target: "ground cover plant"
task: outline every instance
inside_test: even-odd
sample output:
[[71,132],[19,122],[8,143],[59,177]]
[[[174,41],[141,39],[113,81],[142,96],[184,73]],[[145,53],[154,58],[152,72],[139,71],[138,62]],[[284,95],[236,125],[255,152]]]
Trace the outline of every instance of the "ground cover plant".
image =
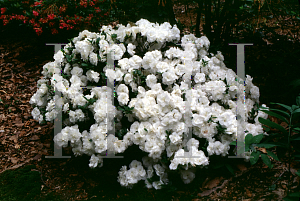
[[[92,33],[86,30],[82,32],[61,50],[54,55],[55,62],[46,63],[43,68],[44,78],[38,81],[38,92],[32,96],[30,102],[34,107],[32,112],[33,118],[41,123],[54,120],[59,112],[58,108],[63,108],[63,130],[54,137],[55,143],[60,147],[67,147],[70,140],[74,155],[86,154],[91,156],[89,167],[103,167],[103,159],[109,148],[109,140],[113,144],[112,153],[123,153],[131,144],[139,145],[140,149],[150,155],[142,158],[143,164],[137,160],[131,161],[128,172],[126,165],[120,170],[118,180],[122,185],[130,188],[140,180],[144,180],[147,188],[161,189],[161,185],[168,185],[167,169],[180,171],[184,183],[190,183],[195,177],[194,172],[187,170],[196,166],[204,166],[209,164],[204,152],[209,156],[214,154],[226,156],[230,148],[229,144],[236,138],[242,142],[241,134],[234,131],[238,122],[234,115],[239,104],[230,100],[236,97],[235,90],[239,92],[238,98],[245,97],[240,91],[243,84],[235,85],[237,78],[232,70],[226,68],[223,62],[224,58],[220,51],[215,57],[212,53],[208,58],[209,41],[206,37],[196,38],[193,34],[182,36],[181,45],[184,50],[172,47],[168,50],[165,44],[172,42],[176,44],[179,40],[179,30],[176,25],[172,28],[169,23],[155,24],[143,19],[136,22],[137,26],[128,26],[118,25],[114,31],[111,27],[103,26],[100,33]],[[251,77],[247,74],[246,83],[246,120],[253,120],[255,124],[248,123],[244,125],[247,132],[255,136],[264,132],[258,121],[258,117],[267,118],[262,112],[256,112],[255,104],[259,98],[259,88],[253,85]],[[102,85],[103,81],[114,83],[114,78],[116,90],[115,101],[116,111],[107,104],[106,108],[110,114],[117,112],[117,118],[111,115],[106,120],[105,105],[111,96],[112,89]],[[182,75],[194,77],[192,86],[195,89],[187,100],[192,107],[192,116],[184,110],[183,98],[188,96],[186,80]],[[199,159],[178,159],[177,156],[182,155],[186,146],[190,153],[192,150]],[[99,62],[108,62],[110,51],[114,51],[113,60],[116,60],[115,71]],[[117,133],[108,135],[110,124],[106,122],[115,120]],[[190,126],[194,127],[193,138],[188,141],[184,142],[184,137],[187,133]],[[97,83],[90,94],[83,92],[81,87],[93,86],[93,82]],[[189,116],[185,120],[192,118],[192,123],[183,123],[183,114]],[[63,94],[62,98],[53,94],[55,89]],[[154,168],[159,181],[153,180]],[[249,113],[252,108],[255,112],[250,117]],[[200,140],[203,150],[198,150]],[[179,164],[183,166],[181,170]]]

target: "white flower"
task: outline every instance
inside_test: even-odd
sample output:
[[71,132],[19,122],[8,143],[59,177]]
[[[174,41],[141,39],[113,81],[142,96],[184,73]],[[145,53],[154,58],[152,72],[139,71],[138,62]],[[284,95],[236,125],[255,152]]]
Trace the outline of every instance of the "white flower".
[[170,67],[167,62],[161,62],[163,61],[159,62],[158,62],[156,66],[156,68],[159,70],[157,71],[163,73],[170,69]]
[[129,59],[128,58],[124,58],[118,61],[118,65],[120,66],[123,71],[127,71],[129,69],[130,65]]
[[124,73],[119,69],[116,69],[116,75],[115,73],[116,77],[116,81],[122,81]]
[[92,70],[88,70],[86,74],[87,74],[87,79],[90,81],[98,82],[100,78],[99,76],[100,74],[99,73]]
[[205,74],[203,73],[197,73],[194,78],[195,82],[195,83],[204,82],[205,82],[206,78],[205,79]]
[[93,64],[95,66],[97,66],[98,62],[98,58],[97,54],[96,54],[93,52],[91,52],[89,56],[89,59],[92,65]]
[[128,94],[129,92],[128,87],[124,84],[120,84],[117,89],[117,94],[121,93],[125,93]]
[[156,190],[161,189],[161,185],[164,183],[161,181],[156,181],[152,183],[153,186]]
[[89,167],[90,167],[94,168],[98,166],[99,162],[101,165],[103,163],[103,159],[98,157],[97,156],[93,154],[90,159],[90,162]]
[[156,164],[152,167],[154,167],[155,171],[158,176],[162,176],[164,174],[165,168],[163,167],[159,164]]
[[107,41],[102,39],[102,40],[99,41],[99,45],[100,49],[99,52],[100,52],[104,51],[102,52],[106,54],[107,52],[107,48],[108,50],[109,45]]
[[185,184],[191,183],[194,179],[195,178],[195,174],[193,172],[186,170],[181,170],[181,178]]
[[84,41],[80,41],[76,42],[75,47],[79,52],[80,53],[83,60],[88,60],[88,57],[91,51],[93,51],[94,47],[92,46],[90,42],[85,39]]
[[227,110],[218,117],[218,120],[220,124],[226,127],[228,127],[236,120],[236,116],[233,114],[231,110]]
[[116,152],[119,153],[123,153],[126,149],[126,144],[121,140],[116,140],[118,141],[114,142],[114,147]]
[[259,88],[257,86],[253,86],[250,90],[251,96],[253,99],[258,99],[260,94],[259,92]]
[[79,77],[82,75],[83,71],[83,69],[78,67],[73,67],[72,71],[71,69],[71,74],[74,75],[75,75]]
[[55,63],[56,62],[60,65],[62,62],[64,58],[63,52],[60,50],[58,52],[54,54],[53,58],[55,59]]
[[36,106],[32,111],[31,113],[33,117],[33,119],[38,120],[40,115],[40,111]]
[[173,132],[175,133],[171,133],[173,134],[169,136],[169,138],[173,144],[177,144],[181,142],[182,142],[182,136],[180,134]]
[[112,59],[114,60],[118,60],[121,59],[124,53],[124,52],[119,45],[115,44],[111,46],[108,50],[108,54],[110,53],[112,55]]
[[135,168],[133,168],[129,169],[126,173],[126,177],[129,183],[134,184],[138,182],[138,178],[137,180],[138,174]]
[[122,106],[127,104],[129,100],[129,95],[126,93],[120,93],[118,96],[118,100],[120,104],[121,106],[122,104]]
[[133,75],[128,73],[127,73],[124,78],[125,83],[128,84],[132,82],[133,80]]
[[142,163],[140,161],[134,160],[130,163],[129,168],[137,168],[137,167],[142,165]]
[[46,120],[47,121],[52,122],[57,116],[58,112],[55,110],[51,110],[53,111],[48,112],[45,114]]
[[163,76],[163,80],[162,80],[165,85],[169,85],[173,84],[176,80],[177,78],[178,80],[178,76],[176,76],[175,71],[172,70],[170,71],[165,72],[161,75]]
[[135,53],[134,49],[137,47],[131,43],[129,43],[127,47],[127,50],[130,55],[133,56]]
[[142,63],[142,58],[136,55],[135,55],[129,59],[130,66],[134,68],[132,69],[139,69]]
[[109,80],[111,84],[115,83],[113,82],[116,78],[116,72],[112,69],[106,69],[105,74]]
[[151,88],[152,86],[156,84],[157,80],[156,76],[152,74],[151,74],[147,76],[146,81],[147,86]]

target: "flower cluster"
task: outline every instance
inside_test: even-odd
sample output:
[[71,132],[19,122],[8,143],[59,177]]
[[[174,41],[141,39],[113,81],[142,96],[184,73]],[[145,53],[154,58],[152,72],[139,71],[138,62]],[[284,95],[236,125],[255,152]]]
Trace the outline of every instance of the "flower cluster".
[[[8,2],[4,2],[3,6],[7,7],[0,7],[1,13],[0,20],[3,19],[3,25],[7,24],[13,20],[19,20],[28,26],[33,27],[37,35],[41,35],[45,30],[51,31],[52,35],[57,34],[63,29],[70,30],[79,30],[83,27],[88,26],[93,28],[98,26],[98,22],[105,21],[110,12],[108,9],[110,3],[103,1],[90,0],[90,1],[85,0],[77,1],[69,1],[66,3],[62,1],[49,2],[40,0],[41,1],[24,1],[19,4],[16,0],[16,3]],[[23,14],[15,14],[17,12]],[[18,9],[22,8],[22,10]]]
[[[142,151],[149,155],[142,158],[143,162],[133,161],[128,171],[126,165],[120,170],[118,180],[122,186],[131,187],[140,180],[145,180],[145,185],[150,188],[160,189],[161,185],[168,183],[167,172],[173,170],[180,170],[182,180],[188,184],[196,177],[192,169],[197,166],[205,166],[209,164],[209,159],[199,147],[199,141],[195,138],[205,138],[208,142],[207,151],[209,156],[214,154],[224,156],[228,154],[229,144],[236,139],[237,127],[238,122],[235,114],[239,104],[235,100],[237,91],[241,94],[245,91],[245,107],[247,121],[253,117],[254,123],[246,123],[246,130],[254,136],[263,133],[263,129],[257,117],[267,118],[266,114],[259,112],[250,117],[250,113],[259,99],[259,88],[253,85],[251,77],[247,75],[246,85],[236,82],[237,76],[233,70],[226,68],[223,55],[219,52],[215,55],[207,53],[210,43],[207,37],[196,38],[193,34],[182,36],[180,45],[175,46],[180,40],[180,32],[176,25],[172,26],[167,22],[160,25],[143,19],[136,22],[136,26],[126,25],[117,25],[116,30],[109,26],[103,26],[100,33],[92,33],[86,30],[82,32],[61,50],[54,55],[55,61],[44,65],[42,73],[46,79],[38,81],[39,90],[31,98],[30,103],[36,106],[32,112],[33,117],[40,122],[44,120],[51,121],[56,118],[59,109],[63,107],[64,122],[65,128],[54,137],[55,144],[64,147],[70,142],[75,155],[87,154],[91,157],[89,167],[103,166],[103,157],[108,149],[107,140],[113,142],[114,153],[122,153],[130,146],[134,144],[139,146]],[[117,129],[126,128],[124,134],[118,137],[106,134],[113,128],[108,122],[115,121]],[[105,79],[115,85],[116,92],[114,104],[112,104],[113,90],[105,85]],[[82,122],[92,122],[89,131],[80,129],[76,124]],[[191,110],[187,112],[184,98],[189,94]],[[95,86],[88,95],[83,91],[83,87]],[[188,141],[185,137],[191,128],[194,136]],[[55,87],[63,96],[57,97],[53,93]],[[153,181],[154,172],[160,177],[160,181]],[[109,61],[114,60],[115,69],[110,68]],[[164,156],[170,161],[166,164],[162,161]],[[191,90],[187,83],[187,79],[191,79]],[[186,118],[191,118],[191,124],[187,123]],[[189,152],[183,152],[186,146]],[[127,123],[122,125],[124,118]],[[165,45],[173,43],[172,47]]]

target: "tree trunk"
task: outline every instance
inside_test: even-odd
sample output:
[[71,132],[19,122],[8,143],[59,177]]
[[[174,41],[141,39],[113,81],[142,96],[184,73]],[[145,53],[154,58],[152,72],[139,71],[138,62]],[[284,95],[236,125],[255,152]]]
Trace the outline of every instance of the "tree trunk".
[[168,14],[169,18],[168,20],[172,26],[176,24],[176,20],[173,8],[174,6],[174,2],[171,0],[166,0],[166,10]]
[[203,6],[203,2],[200,0],[198,0],[198,8],[197,12],[196,27],[196,37],[200,37],[200,25],[201,17]]
[[220,14],[217,20],[217,26],[214,30],[215,34],[214,32],[215,38],[215,42],[221,42],[222,40],[221,36],[222,28],[224,31],[223,27],[224,23],[227,18],[226,14],[228,10],[230,4],[229,1],[225,1],[225,5],[224,5]]
[[205,30],[204,30],[206,35],[209,40],[211,40],[210,36],[211,38],[211,1],[209,0],[205,0]]

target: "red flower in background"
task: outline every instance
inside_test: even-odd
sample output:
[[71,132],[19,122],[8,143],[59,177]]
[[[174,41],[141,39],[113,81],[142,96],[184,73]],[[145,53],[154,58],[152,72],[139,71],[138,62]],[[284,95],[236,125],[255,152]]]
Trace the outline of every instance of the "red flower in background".
[[1,8],[1,14],[4,14],[5,13],[7,9],[4,7],[5,8]]
[[51,14],[49,15],[48,16],[48,20],[53,20],[56,16],[57,15]]
[[37,11],[33,11],[33,15],[36,16],[40,15],[39,14]]
[[83,0],[80,1],[80,6],[83,6],[85,9],[87,6],[87,1]]
[[89,2],[90,6],[94,6],[95,4],[95,3],[91,1]]
[[1,14],[0,19],[6,19],[6,15],[2,15]]
[[34,6],[42,5],[43,0],[42,2],[42,0],[40,2],[36,2],[35,1]]
[[49,26],[52,27],[53,27],[55,23],[53,22],[49,22]]
[[36,22],[34,21],[36,20],[32,19],[28,21],[30,22],[28,23],[34,24]]
[[39,22],[46,23],[48,22],[48,19],[47,18],[43,19],[45,18],[41,18],[40,17]]
[[32,26],[36,27],[40,27],[40,24],[36,23]]
[[41,27],[37,27],[39,28],[34,28],[36,33],[37,33],[38,36],[41,35],[42,31],[43,32]]
[[9,20],[4,19],[3,22],[3,24],[4,26],[9,23]]
[[101,9],[99,7],[95,7],[95,9],[96,13],[102,12],[101,11]]
[[59,12],[62,13],[66,11],[66,6],[61,7],[59,8]]
[[54,27],[54,29],[51,29],[52,34],[55,35],[53,34],[58,34],[58,29],[57,31]]

